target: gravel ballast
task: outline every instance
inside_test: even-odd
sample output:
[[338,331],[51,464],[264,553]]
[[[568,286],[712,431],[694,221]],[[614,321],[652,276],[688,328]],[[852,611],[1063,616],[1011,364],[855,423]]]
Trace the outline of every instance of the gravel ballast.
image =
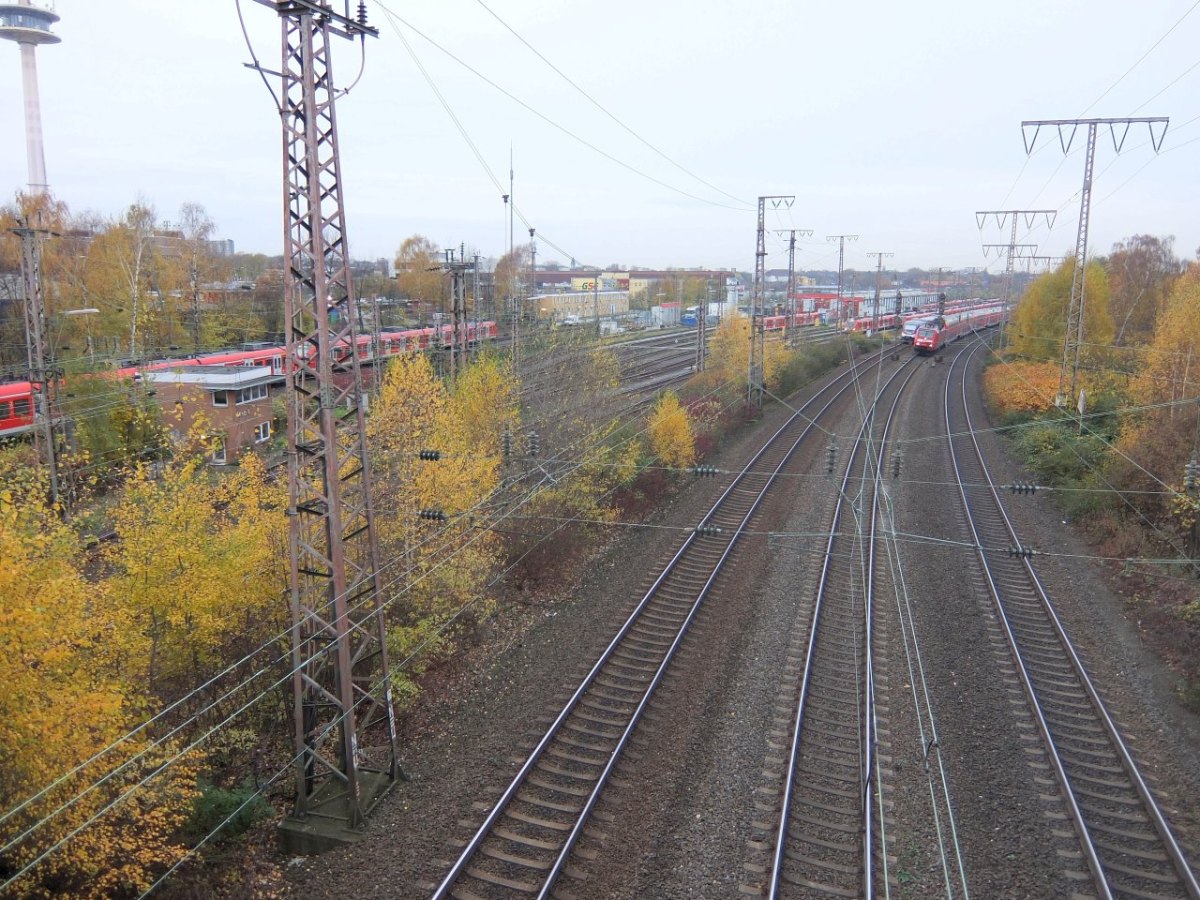
[[[889,872],[896,897],[926,897],[945,893],[932,812],[936,805],[945,831],[945,800],[931,797],[926,762],[943,761],[967,880],[974,897],[1065,896],[1090,887],[1068,873],[1081,866],[1026,708],[970,547],[965,547],[959,502],[948,476],[940,393],[950,366],[923,364],[903,402],[898,437],[905,445],[901,477],[887,482],[899,557],[881,566],[876,598],[878,645],[890,657],[879,668],[887,722]],[[579,859],[563,888],[576,898],[734,897],[755,878],[754,823],[771,803],[769,734],[776,720],[789,646],[804,624],[824,541],[810,535],[826,531],[835,487],[824,475],[826,437],[817,436],[794,463],[798,475],[759,514],[755,532],[783,532],[790,537],[746,536],[736,553],[736,570],[720,579],[600,806],[585,846],[591,859]],[[284,861],[293,897],[427,897],[484,815],[480,807],[496,800],[549,721],[727,479],[694,479],[651,516],[650,528],[614,527],[597,534],[597,553],[569,583],[509,605],[479,636],[479,645],[437,674],[425,699],[402,725],[402,761],[409,780],[399,783],[375,812],[363,842],[322,856]],[[1200,722],[1176,702],[1174,675],[1142,645],[1126,604],[1048,499],[1040,495],[1007,504],[1028,543],[1057,553],[1035,562],[1064,621],[1157,793],[1168,798],[1172,822],[1190,848],[1200,833]],[[940,743],[927,756],[917,723],[924,686],[913,682],[900,620],[910,609],[922,663]],[[786,409],[776,406],[705,462],[732,470],[785,421]],[[988,432],[983,442],[998,481],[1031,481],[1005,454],[1002,439]],[[831,430],[848,435],[857,410]],[[903,594],[890,574],[903,565]]]

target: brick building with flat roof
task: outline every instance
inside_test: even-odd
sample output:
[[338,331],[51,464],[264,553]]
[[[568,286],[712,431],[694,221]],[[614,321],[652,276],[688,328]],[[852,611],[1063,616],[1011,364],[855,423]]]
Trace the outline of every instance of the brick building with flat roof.
[[202,416],[219,442],[209,459],[215,465],[232,464],[248,448],[265,445],[271,438],[276,427],[272,399],[282,388],[284,377],[267,367],[223,366],[186,366],[175,369],[145,372],[142,377],[155,386],[159,403],[174,439],[180,441],[185,438],[198,418]]

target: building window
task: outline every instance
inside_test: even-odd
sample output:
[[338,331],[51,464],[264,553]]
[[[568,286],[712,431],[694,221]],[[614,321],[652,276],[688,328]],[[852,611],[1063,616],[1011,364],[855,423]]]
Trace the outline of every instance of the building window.
[[227,391],[223,390],[218,390],[213,392],[212,402],[214,407],[226,407],[228,404],[228,400]]
[[266,384],[258,385],[238,391],[236,404],[240,405],[267,398],[268,390]]
[[267,441],[271,436],[271,423],[268,421],[254,427],[254,443],[257,444]]
[[226,445],[224,437],[216,437],[214,440],[214,446],[212,454],[212,462],[216,464],[225,464],[227,460],[226,451]]

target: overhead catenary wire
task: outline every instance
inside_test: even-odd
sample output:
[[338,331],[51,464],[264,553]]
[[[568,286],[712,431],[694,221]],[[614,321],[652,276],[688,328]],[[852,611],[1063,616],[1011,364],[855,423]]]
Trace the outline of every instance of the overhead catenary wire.
[[750,201],[727,192],[706,180],[682,165],[639,134],[603,105],[548,59],[482,0],[475,0],[480,6],[543,62],[586,99],[615,123],[645,146],[685,174],[714,191],[740,204],[751,205]]
[[1093,108],[1113,90],[1164,42],[1178,27],[1185,20],[1200,6],[1200,0],[1197,0],[1155,42],[1119,77],[1082,111],[1078,117],[1082,118],[1087,112]]
[[735,206],[700,196],[671,184],[632,165],[587,140],[530,105],[443,46],[378,0],[374,0],[388,19],[393,29],[399,34],[399,24],[404,25],[431,45],[490,86],[539,119],[585,147],[633,174],[658,186],[697,202],[721,208],[744,212],[752,210],[750,206]]

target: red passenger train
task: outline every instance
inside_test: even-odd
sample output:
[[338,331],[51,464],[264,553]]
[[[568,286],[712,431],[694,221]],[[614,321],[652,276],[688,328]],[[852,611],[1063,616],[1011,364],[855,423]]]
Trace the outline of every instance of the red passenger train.
[[895,329],[900,327],[902,323],[902,318],[893,313],[888,313],[875,316],[864,316],[847,320],[843,330],[850,332],[863,333]]
[[[798,327],[814,326],[821,324],[821,313],[815,312],[798,312],[793,315],[793,326]],[[764,316],[762,320],[764,331],[781,331],[787,328],[788,314],[773,316]]]
[[[125,367],[106,374],[121,379],[138,379],[142,372],[168,370],[185,366],[267,366],[276,374],[284,374],[286,347],[277,346],[251,350],[220,352],[189,358],[154,361],[138,367]],[[31,430],[34,424],[34,401],[32,385],[26,382],[0,383],[0,439],[23,434]],[[380,359],[426,349],[447,349],[453,340],[453,326],[444,325],[435,327],[381,332],[378,355]],[[466,340],[470,345],[497,337],[497,324],[491,321],[465,324]],[[356,342],[360,361],[371,365],[375,360],[373,335],[358,335]],[[339,364],[349,361],[350,347],[343,343],[334,353]]]
[[916,330],[913,337],[913,348],[918,355],[932,355],[949,343],[965,335],[982,329],[1000,324],[1004,317],[1004,305],[997,301],[974,306],[947,310],[944,317],[922,323]]

